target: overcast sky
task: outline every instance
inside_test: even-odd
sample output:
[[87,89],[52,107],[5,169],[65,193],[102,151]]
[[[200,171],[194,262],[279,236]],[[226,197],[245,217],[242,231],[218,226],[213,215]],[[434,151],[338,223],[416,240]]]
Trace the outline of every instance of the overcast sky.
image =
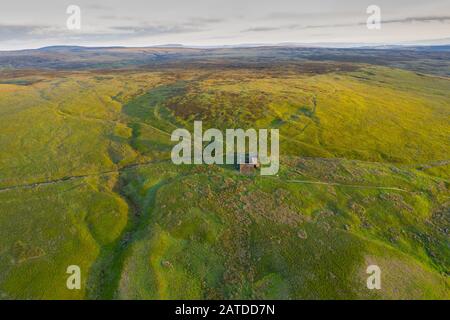
[[[450,0],[313,0],[134,0],[0,0],[0,50],[31,48],[53,45],[76,45],[99,46],[121,45],[126,46],[147,46],[165,44],[206,45],[221,45],[251,43],[281,43],[286,42],[309,43],[411,43],[418,41],[443,39],[439,43],[450,43]],[[377,5],[381,8],[382,30],[368,30],[366,23],[368,15],[365,11],[369,5]],[[69,15],[65,12],[69,5],[78,5],[81,9],[81,30],[69,30],[65,24]]]

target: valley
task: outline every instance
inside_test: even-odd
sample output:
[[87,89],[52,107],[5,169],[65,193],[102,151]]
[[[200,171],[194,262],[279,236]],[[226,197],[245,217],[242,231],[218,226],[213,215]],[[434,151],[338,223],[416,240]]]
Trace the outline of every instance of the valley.
[[[450,299],[449,267],[450,263],[449,229],[450,225],[450,84],[449,71],[450,51],[394,50],[294,48],[181,49],[169,48],[106,48],[58,47],[32,51],[0,52],[0,299]],[[169,137],[177,127],[193,131],[194,121],[202,121],[204,128],[278,129],[280,134],[280,167],[278,175],[242,174],[231,165],[175,165],[169,156],[175,143]],[[366,267],[374,263],[382,269],[382,290],[366,289]],[[67,265],[80,265],[82,276],[81,290],[66,289]]]

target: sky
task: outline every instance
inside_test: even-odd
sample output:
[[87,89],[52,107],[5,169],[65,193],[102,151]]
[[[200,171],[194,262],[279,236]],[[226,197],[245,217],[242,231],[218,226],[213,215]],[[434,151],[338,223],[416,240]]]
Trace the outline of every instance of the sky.
[[[0,0],[0,50],[24,49],[55,45],[112,46],[148,46],[170,44],[182,44],[190,46],[205,46],[251,44],[270,44],[291,43],[340,45],[347,44],[450,44],[450,0],[339,0],[219,0],[32,0]],[[365,25],[369,15],[366,11],[369,5],[377,5],[381,11],[381,30],[371,30]],[[79,6],[81,14],[80,30],[70,30],[67,26],[67,20],[70,15],[66,12],[69,5]]]

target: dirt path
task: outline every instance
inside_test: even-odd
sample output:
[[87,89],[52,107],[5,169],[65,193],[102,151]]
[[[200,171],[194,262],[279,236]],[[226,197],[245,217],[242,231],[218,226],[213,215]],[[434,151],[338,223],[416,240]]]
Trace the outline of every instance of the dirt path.
[[37,187],[50,185],[63,182],[90,177],[97,176],[106,175],[114,173],[119,173],[126,170],[150,165],[160,163],[167,161],[168,160],[154,160],[156,161],[151,161],[139,163],[130,164],[114,170],[108,170],[100,172],[82,175],[67,176],[62,178],[51,180],[42,181],[28,184],[15,185],[11,186],[4,187],[0,187],[0,192],[4,192],[13,190],[18,189],[29,189]]
[[372,189],[387,190],[403,192],[411,193],[412,191],[396,187],[382,186],[361,185],[347,184],[340,183],[334,182],[319,181],[309,180],[293,180],[281,179],[279,178],[277,179],[287,183],[309,184],[324,185],[337,186],[353,188],[366,189]]

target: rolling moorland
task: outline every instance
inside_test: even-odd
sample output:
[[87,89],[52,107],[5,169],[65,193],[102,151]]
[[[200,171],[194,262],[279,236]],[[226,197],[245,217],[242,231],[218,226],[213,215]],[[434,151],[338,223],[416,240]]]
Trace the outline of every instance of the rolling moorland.
[[[198,49],[178,48],[103,48],[57,47],[0,53],[0,299],[446,299],[450,299],[450,47],[366,49],[331,49],[280,47]],[[280,170],[277,176],[245,175],[227,165],[172,165],[170,132],[183,126],[191,131],[194,120],[203,120],[204,128],[278,128],[280,132]],[[382,290],[366,289],[366,267],[376,263],[382,270]],[[79,264],[82,272],[82,290],[66,289],[66,267]]]

